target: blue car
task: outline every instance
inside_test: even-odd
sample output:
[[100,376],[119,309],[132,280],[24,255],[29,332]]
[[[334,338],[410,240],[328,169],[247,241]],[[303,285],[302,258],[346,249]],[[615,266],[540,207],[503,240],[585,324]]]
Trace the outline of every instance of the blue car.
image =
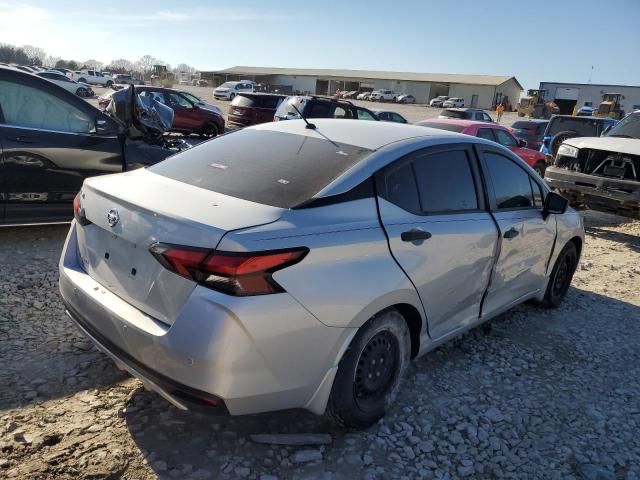
[[548,124],[545,131],[540,151],[546,155],[548,160],[554,158],[561,143],[569,138],[578,137],[598,137],[615,125],[617,120],[610,118],[604,118],[589,116],[554,115],[551,119]]

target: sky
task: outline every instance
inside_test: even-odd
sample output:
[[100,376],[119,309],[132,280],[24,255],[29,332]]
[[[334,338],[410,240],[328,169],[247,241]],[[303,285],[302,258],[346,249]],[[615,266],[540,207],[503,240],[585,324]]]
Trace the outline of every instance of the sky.
[[93,58],[106,63],[115,58],[137,59],[147,53],[173,65],[185,62],[199,70],[217,70],[239,65],[278,67],[361,69],[438,73],[514,75],[525,88],[536,88],[541,81],[640,85],[640,0],[459,0],[385,1],[371,0],[272,1],[140,0],[97,2],[61,0],[0,0],[0,43],[36,45],[51,55],[81,61]]

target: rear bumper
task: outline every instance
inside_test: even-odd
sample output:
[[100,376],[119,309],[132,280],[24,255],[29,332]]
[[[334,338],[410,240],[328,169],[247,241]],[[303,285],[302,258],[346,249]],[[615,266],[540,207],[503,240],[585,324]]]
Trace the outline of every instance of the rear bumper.
[[566,169],[553,166],[549,166],[545,172],[545,181],[552,187],[562,192],[572,200],[600,206],[607,209],[636,211],[640,210],[640,182],[636,182],[596,176],[570,171]]
[[96,345],[119,365],[179,408],[190,409],[201,407],[214,413],[249,414],[282,409],[303,408],[319,415],[324,412],[341,354],[352,337],[353,329],[326,327],[286,293],[256,297],[232,297],[197,286],[170,326],[151,317],[115,295],[98,283],[84,271],[78,253],[76,225],[73,221],[60,262],[60,291],[69,315],[78,326]]

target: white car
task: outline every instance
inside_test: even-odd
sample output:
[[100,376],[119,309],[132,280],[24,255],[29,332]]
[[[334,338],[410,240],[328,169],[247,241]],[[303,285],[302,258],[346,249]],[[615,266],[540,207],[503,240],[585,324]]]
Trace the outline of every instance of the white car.
[[450,97],[445,95],[441,95],[434,98],[428,104],[432,107],[442,107],[444,102],[448,100],[449,100]]
[[253,82],[247,81],[229,81],[231,82],[226,82],[221,85],[213,90],[213,94],[215,99],[222,99],[233,100],[238,93],[252,93],[254,90],[254,86]]
[[459,97],[452,97],[445,101],[444,101],[442,106],[445,108],[460,107],[464,107],[464,99]]
[[369,100],[374,101],[394,101],[399,94],[391,90],[384,89],[382,90],[377,90],[371,93]]
[[363,92],[358,94],[356,97],[357,100],[368,100],[371,94],[371,92],[366,91],[368,92]]
[[61,73],[56,71],[44,71],[42,72],[38,72],[37,75],[44,78],[81,97],[89,97],[95,95],[90,85],[73,81]]
[[115,83],[112,77],[108,74],[95,70],[81,70],[79,71],[74,71],[72,75],[72,79],[80,83],[85,83],[93,85],[99,85],[109,87]]

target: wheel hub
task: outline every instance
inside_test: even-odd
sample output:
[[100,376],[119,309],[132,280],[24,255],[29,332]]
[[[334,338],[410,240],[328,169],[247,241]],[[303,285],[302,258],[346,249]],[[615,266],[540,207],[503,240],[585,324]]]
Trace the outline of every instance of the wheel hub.
[[397,341],[390,332],[380,332],[373,337],[367,344],[362,352],[356,368],[355,385],[355,392],[356,398],[370,400],[375,400],[385,395],[388,388],[392,383],[398,360],[399,352]]

